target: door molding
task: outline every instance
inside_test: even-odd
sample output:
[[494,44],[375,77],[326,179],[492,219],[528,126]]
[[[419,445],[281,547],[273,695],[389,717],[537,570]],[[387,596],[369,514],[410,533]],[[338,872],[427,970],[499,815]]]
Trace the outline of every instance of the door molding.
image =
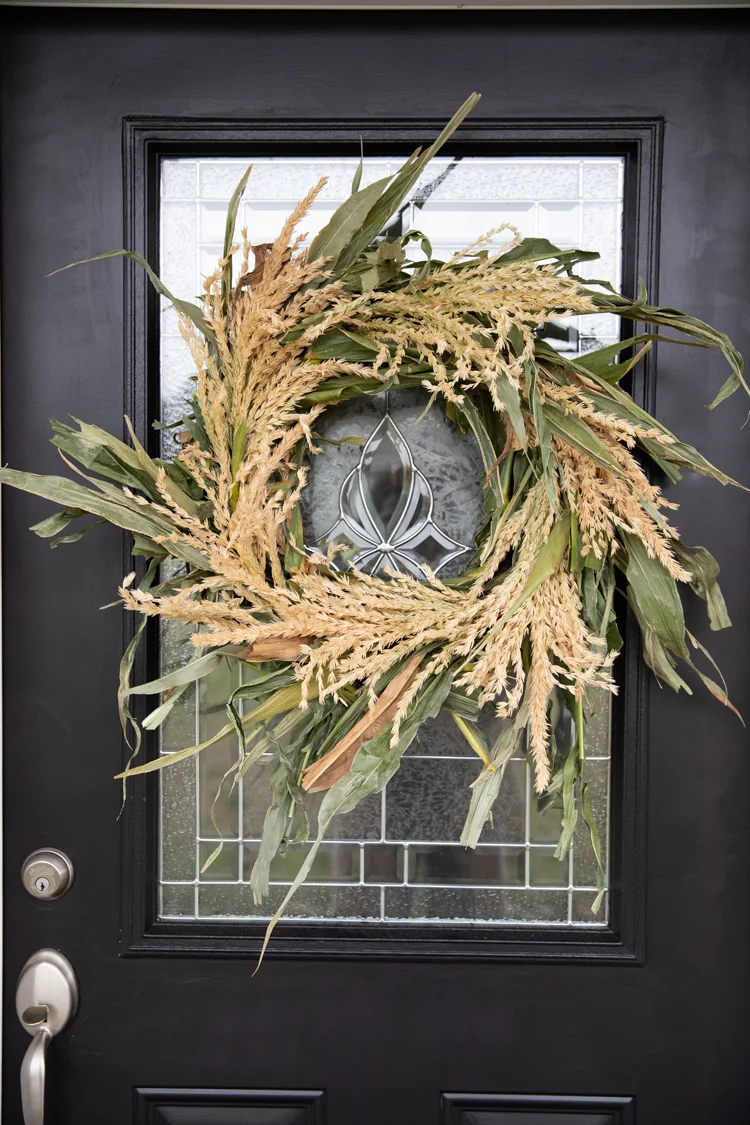
[[199,1125],[206,1122],[210,1111],[212,1125],[237,1125],[238,1113],[242,1111],[242,1122],[246,1125],[263,1125],[269,1121],[269,1110],[275,1125],[325,1125],[325,1092],[321,1090],[264,1090],[157,1088],[135,1088],[134,1095],[135,1125]]
[[[431,925],[427,931],[399,924],[279,923],[267,957],[355,958],[440,960],[601,961],[643,964],[645,944],[646,730],[649,679],[640,656],[640,639],[633,613],[628,609],[621,625],[626,645],[615,670],[619,691],[613,720],[610,870],[610,923],[603,929],[475,925]],[[125,119],[123,131],[125,246],[158,261],[159,166],[162,156],[253,155],[359,155],[361,137],[371,155],[405,153],[440,130],[444,122],[430,119],[297,120],[139,117]],[[642,277],[654,303],[657,299],[659,209],[663,121],[659,118],[543,119],[471,119],[445,148],[447,154],[496,155],[622,155],[625,159],[623,250],[623,292],[634,294]],[[260,950],[266,923],[157,919],[158,790],[156,776],[132,778],[123,818],[121,951],[124,955],[251,956]],[[143,444],[153,442],[152,418],[158,416],[158,296],[131,263],[125,263],[125,407]],[[654,410],[655,374],[653,352],[635,369],[631,393],[650,413]],[[151,629],[137,659],[133,678],[142,682],[157,675],[157,630]],[[133,637],[135,615],[125,614],[126,643]],[[148,756],[157,754],[155,735],[144,732]],[[124,540],[125,571],[132,569],[132,560]]]
[[635,1125],[635,1099],[630,1097],[604,1097],[565,1095],[559,1096],[535,1095],[505,1095],[446,1093],[441,1096],[441,1125],[471,1125],[480,1119],[488,1125],[511,1125],[519,1120],[519,1115],[533,1114],[533,1121],[543,1120],[551,1125],[559,1117],[568,1125],[598,1125],[606,1121],[608,1125]]

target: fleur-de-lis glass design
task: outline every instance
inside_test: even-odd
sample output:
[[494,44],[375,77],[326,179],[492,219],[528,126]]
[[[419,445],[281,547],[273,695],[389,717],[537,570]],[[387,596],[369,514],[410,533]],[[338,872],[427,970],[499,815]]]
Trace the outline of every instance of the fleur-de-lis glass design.
[[424,579],[426,564],[436,575],[449,561],[471,550],[468,546],[457,541],[440,529],[433,519],[433,495],[429,482],[415,464],[410,447],[389,412],[386,397],[386,413],[364,445],[359,462],[344,480],[339,497],[339,517],[326,533],[315,541],[320,549],[337,542],[347,549],[334,556],[333,566],[338,570],[354,564],[365,573],[380,574],[388,570]]

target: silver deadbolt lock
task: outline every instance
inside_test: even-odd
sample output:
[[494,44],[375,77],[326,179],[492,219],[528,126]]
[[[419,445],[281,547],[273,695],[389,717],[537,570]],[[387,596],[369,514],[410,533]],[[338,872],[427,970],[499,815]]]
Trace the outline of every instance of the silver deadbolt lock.
[[51,900],[59,898],[67,892],[73,882],[74,872],[72,862],[63,852],[53,848],[43,848],[32,852],[23,862],[21,871],[23,886],[34,897],[41,900]]

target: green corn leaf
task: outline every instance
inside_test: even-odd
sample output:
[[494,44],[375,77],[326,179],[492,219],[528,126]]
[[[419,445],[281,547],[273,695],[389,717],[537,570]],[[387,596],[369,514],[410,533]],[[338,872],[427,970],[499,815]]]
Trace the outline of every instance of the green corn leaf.
[[166,719],[171,712],[175,705],[191,685],[185,684],[180,687],[174,689],[167,699],[145,717],[141,723],[142,729],[153,730],[158,729]]
[[677,480],[681,479],[681,475],[676,466],[716,480],[723,485],[730,484],[745,489],[745,487],[709,462],[692,446],[675,440],[672,444],[666,445],[647,438],[639,438],[638,443],[649,455],[654,462],[659,465],[670,479]]
[[559,512],[559,503],[555,486],[554,475],[555,471],[552,454],[551,441],[543,408],[538,394],[536,385],[537,367],[532,362],[525,365],[527,395],[531,409],[537,436],[548,497],[550,505],[555,512]]
[[326,226],[313,239],[308,252],[308,261],[313,261],[323,258],[332,258],[335,262],[364,223],[369,212],[380,197],[391,180],[390,175],[368,185],[364,188],[357,190],[336,210]]
[[294,808],[294,802],[287,785],[285,775],[281,775],[271,789],[272,798],[265,814],[258,853],[251,872],[250,885],[255,903],[260,904],[268,894],[271,864],[284,840]]
[[[231,700],[252,700],[263,699],[276,692],[279,688],[292,686],[297,684],[294,668],[286,665],[271,671],[256,672],[248,682],[239,685],[232,694]],[[238,656],[244,663],[248,663],[240,654],[232,652],[230,647],[221,650],[221,654],[229,657]],[[316,687],[315,682],[310,684],[311,699],[315,697]],[[247,646],[236,646],[241,650]]]
[[493,807],[499,794],[507,764],[519,747],[526,719],[526,710],[522,707],[517,714],[513,723],[502,731],[489,753],[489,758],[492,768],[485,768],[473,784],[471,802],[460,840],[462,846],[476,848],[485,824],[490,819]]
[[[233,242],[238,210],[243,195],[246,188],[252,165],[250,165],[235,188],[230,199],[227,210],[222,258],[228,259]],[[230,259],[224,265],[222,275],[222,307],[226,314],[228,307],[228,300],[232,287],[232,263]]]
[[[164,480],[164,486],[170,498],[182,511],[190,515],[199,515],[202,506],[189,496],[174,480],[165,469]],[[129,417],[125,416],[126,426],[132,441],[138,463],[146,473],[150,475],[155,483],[160,471],[160,467],[149,455],[139,440]],[[163,498],[155,487],[156,497],[163,504]]]
[[108,521],[98,520],[88,524],[76,531],[67,535],[60,536],[51,541],[50,546],[53,549],[61,545],[72,544],[78,542],[86,534],[95,527],[101,526]]
[[256,970],[260,965],[272,932],[294,894],[307,876],[333,817],[351,810],[369,793],[379,792],[397,770],[402,756],[415,736],[422,722],[437,715],[450,689],[453,672],[447,671],[425,685],[402,723],[399,741],[395,747],[390,746],[391,724],[358,750],[351,771],[339,780],[326,792],[318,813],[318,834],[288,892],[268,925]]
[[592,913],[597,913],[606,891],[606,875],[602,863],[600,840],[594,817],[589,794],[588,784],[584,783],[582,787],[581,804],[581,809],[584,820],[589,830],[590,840],[596,863],[596,874],[597,894],[591,908]]
[[[730,484],[745,488],[739,482],[728,476],[709,462],[693,447],[677,440],[669,430],[635,403],[630,396],[613,382],[593,369],[589,370],[582,365],[580,359],[573,361],[558,354],[543,341],[537,340],[535,346],[536,356],[550,366],[555,365],[582,375],[597,382],[600,389],[599,393],[587,389],[581,393],[581,398],[589,401],[601,412],[614,414],[636,424],[658,429],[670,439],[670,444],[666,445],[649,438],[639,438],[638,443],[669,478],[676,481],[682,478],[675,466],[713,478],[724,484]],[[709,347],[713,345],[658,336],[659,340],[690,346]],[[640,337],[633,337],[630,341],[647,338],[648,334]]]
[[548,399],[542,406],[550,431],[589,457],[602,467],[619,476],[621,471],[618,463],[587,424],[575,415],[565,413],[564,409]]
[[527,438],[518,388],[513,385],[506,375],[500,374],[495,378],[494,385],[497,396],[507,412],[512,426],[524,450],[527,445]]
[[367,339],[352,332],[348,332],[338,329],[332,329],[315,339],[307,352],[310,357],[318,359],[338,359],[354,363],[372,363],[378,351],[378,346]]
[[568,854],[573,838],[578,819],[575,788],[581,769],[581,760],[578,750],[578,746],[574,745],[570,750],[562,772],[562,790],[563,812],[560,838],[554,854],[557,859],[562,860]]
[[85,514],[84,510],[79,508],[65,508],[42,521],[30,527],[31,531],[43,538],[52,538],[59,535],[74,520]]
[[674,343],[693,347],[710,348],[710,344],[667,337],[658,334],[658,333],[639,333],[634,336],[603,348],[594,350],[576,358],[576,364],[590,372],[606,378],[608,382],[619,381],[620,375],[615,378],[613,374],[614,370],[623,367],[630,368],[636,361],[644,356],[645,349],[641,350],[630,360],[620,364],[612,364],[612,360],[624,350],[642,344],[650,344],[655,342]]
[[639,538],[626,532],[621,532],[623,539],[628,551],[626,577],[641,618],[649,629],[653,630],[666,648],[689,662],[689,654],[685,640],[685,625],[683,609],[675,581],[657,559],[649,557],[646,548]]
[[247,433],[247,426],[246,419],[242,419],[235,432],[232,445],[231,460],[231,472],[233,481],[236,478],[244,455]]
[[[280,751],[271,774],[270,785],[272,800],[265,816],[258,853],[251,873],[250,884],[255,903],[260,904],[268,894],[271,864],[280,847],[289,836],[292,817],[296,807],[303,809],[302,796],[298,781],[305,755],[316,727],[320,724],[320,716],[314,709],[312,714],[299,712],[294,717],[293,724],[288,724],[283,732],[280,724],[273,730],[274,742]],[[305,812],[303,828],[293,842],[297,842],[300,834],[305,841],[309,833],[309,826]]]
[[619,629],[616,619],[613,617],[608,624],[606,632],[606,644],[608,652],[615,652],[619,653],[622,649],[624,641]]
[[719,564],[705,547],[688,547],[679,540],[672,540],[672,546],[675,554],[682,565],[692,573],[693,579],[691,586],[694,592],[706,602],[711,630],[719,630],[730,627],[731,623],[724,598],[718,584]]
[[599,252],[579,250],[562,251],[544,238],[525,238],[517,245],[495,259],[497,264],[502,265],[509,264],[514,262],[539,261],[550,259],[556,259],[560,266],[568,272],[576,262],[597,260],[600,256]]
[[602,389],[602,393],[587,390],[580,395],[581,399],[590,402],[598,412],[612,414],[634,424],[659,430],[670,440],[668,445],[651,438],[639,437],[638,444],[647,451],[652,460],[673,480],[682,479],[672,466],[678,465],[687,470],[715,479],[724,485],[729,484],[744,487],[709,462],[694,447],[680,441],[665,427],[634,402],[628,394],[615,385],[610,385],[592,371],[588,376],[594,378]]
[[[366,249],[396,210],[418,179],[426,165],[439,151],[479,101],[480,95],[472,94],[454,115],[436,140],[422,154],[416,153],[409,158],[387,186],[376,198],[356,231],[347,232],[347,237],[333,267],[334,276],[340,276],[353,266],[362,251]],[[316,256],[329,253],[316,248]]]
[[638,299],[634,301],[616,294],[604,294],[589,290],[585,291],[601,311],[613,312],[622,317],[649,324],[661,325],[683,333],[698,342],[720,351],[732,372],[708,407],[712,410],[741,387],[750,397],[750,389],[743,376],[744,363],[742,357],[725,334],[697,318],[684,314],[680,310],[646,305],[646,291],[642,287]]
[[161,693],[175,688],[188,685],[208,675],[214,671],[221,665],[222,659],[221,651],[209,653],[190,661],[183,666],[152,681],[128,689],[125,695],[149,695]]
[[363,151],[363,141],[360,136],[360,160],[355,171],[352,182],[351,191],[352,194],[356,193],[360,187],[363,171],[364,152]]
[[178,299],[170,292],[145,259],[136,252],[120,249],[116,249],[93,257],[71,263],[54,271],[48,276],[52,276],[73,267],[115,257],[123,257],[135,263],[144,269],[155,289],[169,300],[173,307],[187,317],[203,335],[207,339],[215,343],[215,337],[205,318],[202,310],[194,303]]
[[535,261],[540,261],[558,257],[563,253],[560,249],[544,238],[529,237],[524,239],[517,245],[496,259],[497,264],[509,264],[514,262]]
[[495,766],[491,763],[489,747],[479,727],[473,722],[464,718],[459,713],[451,712],[454,721],[471,748],[477,755],[487,768],[494,770]]
[[131,554],[135,557],[143,557],[149,559],[155,559],[160,562],[169,556],[167,550],[148,537],[135,532],[133,535],[133,545],[131,549]]
[[584,567],[581,576],[581,590],[585,616],[592,631],[599,633],[602,626],[602,616],[604,599],[600,594],[597,574],[593,569]]
[[[538,261],[549,259],[555,259],[557,266],[557,272],[564,272],[575,278],[570,272],[577,263],[598,260],[600,256],[599,252],[575,249],[563,251],[555,247],[544,238],[527,238],[504,254],[497,258],[496,262],[501,265],[513,262]],[[605,282],[592,282],[587,280],[587,284],[609,284]]]
[[532,567],[523,590],[512,606],[508,609],[494,629],[502,627],[536,590],[545,581],[554,573],[569,546],[571,517],[569,512],[554,524],[546,542],[540,551]]
[[692,690],[689,686],[676,671],[676,661],[661,641],[656,632],[647,625],[640,615],[637,604],[630,589],[627,595],[628,601],[635,613],[641,630],[644,661],[653,672],[658,682],[666,684],[676,693],[683,689],[688,695],[692,695]]
[[76,420],[80,428],[79,432],[54,418],[49,421],[53,430],[52,444],[89,470],[97,472],[121,485],[146,492],[152,499],[160,499],[156,486],[156,467],[145,468],[140,462],[135,452],[122,442],[98,427]]
[[473,432],[479,447],[485,470],[489,475],[488,488],[490,495],[490,504],[484,503],[491,511],[502,512],[505,505],[498,469],[498,456],[493,443],[478,411],[468,395],[464,395],[463,400],[457,408],[459,414],[465,418]]
[[644,660],[659,679],[676,691],[683,690],[692,695],[691,690],[678,674],[672,654],[679,656],[693,669],[713,696],[736,713],[742,722],[742,717],[729,700],[726,690],[696,667],[691,658],[685,639],[686,635],[704,653],[716,668],[714,660],[704,647],[686,632],[682,607],[674,581],[657,561],[649,559],[644,546],[632,536],[622,533],[627,542],[629,557],[626,573],[629,584],[628,599],[635,612],[642,630]]
[[[263,722],[292,710],[300,705],[302,694],[301,684],[297,684],[279,690],[269,699],[241,718],[242,725],[245,731],[249,730],[254,724]],[[118,779],[157,771],[170,765],[192,757],[234,733],[234,723],[228,723],[210,738],[202,743],[165,755],[136,767],[126,769],[123,773],[116,775]]]
[[479,713],[480,709],[476,701],[472,699],[461,690],[456,688],[451,688],[444,702],[444,708],[471,721],[475,721]]
[[[151,514],[119,492],[117,500],[102,496],[85,487],[65,478],[49,475],[40,475],[3,468],[0,472],[0,482],[53,501],[67,507],[77,507],[91,514],[97,515],[121,528],[142,534],[150,538],[173,535],[177,529],[166,519]],[[210,570],[210,561],[197,549],[184,543],[170,543],[168,547],[169,553],[183,559],[202,570]]]
[[729,699],[726,682],[717,663],[706,648],[690,632],[686,631],[687,636],[694,648],[703,653],[716,670],[722,681],[721,686],[705,674],[701,670],[694,666],[695,670],[704,684],[714,697],[734,712],[744,727],[745,723],[741,714]]
[[[119,668],[118,703],[118,710],[124,739],[131,752],[130,760],[137,756],[141,743],[141,732],[140,727],[129,710],[126,700],[131,692],[130,685],[130,678],[137,653],[148,619],[144,616],[141,620],[133,637],[127,646],[121,659]],[[134,742],[130,741],[129,727],[134,731]]]
[[[130,752],[126,765],[127,770],[140,751],[142,740],[142,731],[140,725],[131,712],[128,705],[128,695],[130,687],[130,680],[136,657],[148,620],[144,614],[120,661],[117,698],[118,710],[124,741]],[[150,589],[157,572],[157,563],[151,563],[138,588],[145,591]],[[126,797],[125,781],[123,779],[122,792],[122,800],[123,808]],[[130,736],[131,728],[133,733],[133,742]]]
[[284,570],[290,574],[299,569],[305,557],[304,550],[304,536],[302,516],[300,505],[296,504],[291,515],[284,558]]

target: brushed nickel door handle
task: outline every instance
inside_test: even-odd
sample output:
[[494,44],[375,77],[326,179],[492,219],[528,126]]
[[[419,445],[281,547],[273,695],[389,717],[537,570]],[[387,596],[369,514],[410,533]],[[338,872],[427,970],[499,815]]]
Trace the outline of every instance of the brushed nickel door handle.
[[44,1125],[44,1109],[47,1049],[52,1038],[65,1028],[75,1015],[78,1004],[78,988],[75,974],[67,958],[56,950],[42,948],[30,957],[20,973],[16,994],[16,1007],[20,1023],[33,1038],[25,1054],[21,1068],[21,1090],[24,1125]]

